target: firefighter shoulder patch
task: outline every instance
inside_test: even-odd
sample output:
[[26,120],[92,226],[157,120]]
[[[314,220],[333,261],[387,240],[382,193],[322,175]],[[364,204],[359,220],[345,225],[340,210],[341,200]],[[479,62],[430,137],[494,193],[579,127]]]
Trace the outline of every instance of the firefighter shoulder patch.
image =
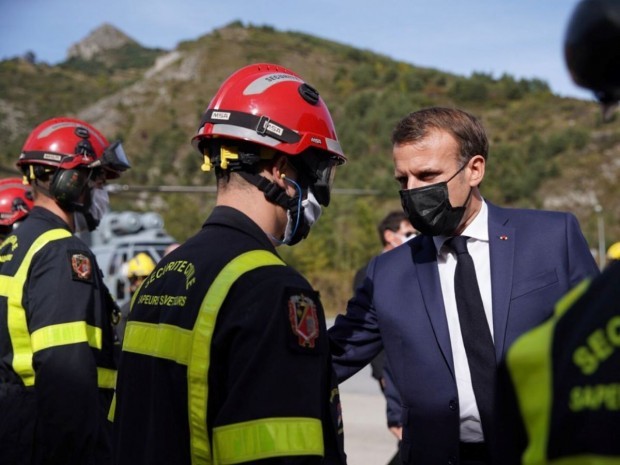
[[309,350],[316,349],[320,328],[317,304],[318,300],[316,293],[310,290],[287,289],[287,300],[288,318],[293,338],[295,342],[293,346]]
[[92,261],[89,255],[81,251],[73,251],[69,250],[68,253],[73,280],[87,282],[92,282]]

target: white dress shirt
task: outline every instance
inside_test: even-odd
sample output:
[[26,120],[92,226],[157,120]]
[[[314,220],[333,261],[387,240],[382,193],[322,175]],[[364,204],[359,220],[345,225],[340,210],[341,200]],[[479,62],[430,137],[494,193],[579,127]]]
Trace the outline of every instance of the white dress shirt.
[[[433,238],[438,254],[437,258],[440,281],[450,337],[459,399],[460,417],[460,440],[464,442],[480,442],[484,440],[478,408],[476,404],[467,357],[461,332],[456,302],[454,284],[455,269],[457,260],[456,255],[448,246],[444,247],[444,242],[450,238],[442,235]],[[488,208],[483,200],[481,209],[471,223],[461,234],[470,237],[467,242],[468,251],[472,257],[476,271],[476,275],[489,327],[493,338],[492,294],[491,285],[488,222]]]

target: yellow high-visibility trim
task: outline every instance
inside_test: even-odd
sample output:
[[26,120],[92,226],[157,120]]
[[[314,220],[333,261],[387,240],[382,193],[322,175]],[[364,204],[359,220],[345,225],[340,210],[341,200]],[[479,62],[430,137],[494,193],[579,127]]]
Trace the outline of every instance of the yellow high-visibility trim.
[[245,253],[237,257],[226,265],[218,275],[204,297],[194,326],[188,371],[188,409],[190,432],[190,442],[192,465],[213,465],[206,420],[207,412],[208,390],[207,379],[210,362],[211,341],[216,318],[222,304],[232,285],[242,274],[259,267],[274,265],[285,265],[277,256],[270,252],[262,250],[258,250]]
[[553,318],[521,336],[514,342],[507,355],[507,361],[515,388],[518,402],[526,427],[529,442],[523,457],[523,464],[540,463],[541,459],[546,456],[550,411],[541,411],[540,405],[545,405],[551,408],[551,351],[554,322]]
[[33,386],[35,382],[35,375],[33,365],[33,349],[27,323],[26,312],[22,305],[23,290],[33,256],[48,243],[57,240],[70,237],[71,233],[64,229],[53,229],[44,233],[33,242],[14,276],[0,276],[0,296],[7,297],[7,320],[8,330],[11,341],[13,353],[12,367],[26,386]]
[[155,324],[136,321],[129,321],[126,326],[122,350],[125,351],[167,359],[183,365],[188,365],[192,331],[171,325],[163,324]]
[[98,349],[102,349],[102,329],[95,326],[89,325],[83,321],[76,321],[76,322],[57,324],[41,328],[35,331],[31,335],[31,344],[33,353],[46,349],[59,346],[87,342],[89,346]]
[[557,319],[564,315],[569,308],[584,294],[589,287],[591,283],[591,279],[587,278],[582,281],[576,286],[572,289],[559,300],[556,305],[554,315]]
[[[269,251],[258,250],[248,252],[237,257],[225,266],[215,279],[202,301],[193,330],[188,330],[171,325],[147,323],[133,320],[127,323],[122,350],[149,356],[167,359],[188,366],[188,412],[190,431],[190,442],[193,465],[213,465],[206,420],[208,393],[207,379],[210,360],[210,350],[213,330],[218,312],[232,285],[242,274],[259,267],[273,265],[286,265],[275,255]],[[115,396],[107,418],[114,421],[116,401]],[[136,297],[137,291],[132,300]]]
[[214,465],[225,465],[252,462],[268,458],[287,456],[324,455],[323,434],[321,420],[313,418],[267,418],[214,428],[213,433]]
[[114,389],[116,384],[116,379],[117,371],[113,369],[98,367],[97,366],[98,387],[108,389]]
[[114,393],[110,407],[108,413],[107,420],[111,422],[114,422],[116,407],[116,393]]
[[[556,305],[554,314],[550,319],[526,333],[517,339],[509,350],[506,358],[527,432],[528,438],[528,445],[523,455],[522,460],[523,465],[562,464],[562,465],[585,464],[586,462],[558,461],[548,462],[547,457],[547,449],[553,392],[552,367],[552,351],[553,337],[556,323],[577,299],[583,294],[590,284],[590,280],[584,280],[564,296]],[[605,465],[605,462],[591,462],[591,465],[598,464]],[[540,405],[546,406],[545,411],[541,410]]]

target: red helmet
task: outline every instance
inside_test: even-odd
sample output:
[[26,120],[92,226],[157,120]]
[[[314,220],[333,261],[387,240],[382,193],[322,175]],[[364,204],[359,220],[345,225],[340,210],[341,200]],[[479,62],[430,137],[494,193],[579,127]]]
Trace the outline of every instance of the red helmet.
[[29,187],[23,184],[21,178],[7,178],[0,181],[0,226],[10,227],[15,223],[25,218],[33,207],[33,198]]
[[346,160],[340,146],[331,116],[326,105],[316,90],[309,85],[297,74],[279,65],[261,63],[247,66],[233,73],[222,85],[210,103],[204,114],[197,134],[192,140],[193,145],[203,154],[205,147],[201,147],[203,140],[218,137],[252,142],[291,155],[297,155],[311,148],[318,149],[334,160],[334,164],[343,164]]
[[72,169],[80,167],[92,168],[104,167],[107,178],[117,178],[122,171],[130,167],[119,141],[110,145],[105,137],[96,129],[88,123],[72,118],[60,117],[48,120],[42,123],[31,132],[24,145],[17,164],[22,169],[28,165],[41,165],[59,169]]

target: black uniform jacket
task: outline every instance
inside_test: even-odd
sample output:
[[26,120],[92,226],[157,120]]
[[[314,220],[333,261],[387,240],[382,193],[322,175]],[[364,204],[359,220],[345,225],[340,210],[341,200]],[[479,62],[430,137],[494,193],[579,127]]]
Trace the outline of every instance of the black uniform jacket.
[[[110,463],[111,426],[106,417],[112,397],[115,371],[113,361],[113,335],[106,298],[107,292],[94,257],[86,245],[71,233],[66,223],[47,209],[35,207],[17,230],[2,243],[0,250],[0,279],[2,286],[0,297],[0,464],[71,464],[80,465]],[[28,252],[40,237],[52,230],[60,231],[61,238],[43,242],[39,250],[28,259]],[[24,261],[30,259],[30,265],[24,264],[21,278],[18,271]]]
[[[267,455],[256,463],[262,464],[344,464],[339,398],[331,366],[324,315],[318,295],[300,274],[288,266],[264,266],[245,273],[234,282],[220,308],[213,328],[201,333],[212,332],[211,347],[198,346],[199,355],[208,353],[210,360],[207,380],[206,428],[211,441],[214,428],[281,418],[311,418],[321,425],[324,456],[283,454],[277,457]],[[134,296],[126,330],[118,377],[114,425],[115,458],[117,464],[145,465],[164,464],[190,464],[190,432],[188,413],[188,366],[177,361],[127,350],[133,326],[137,328],[154,324],[183,331],[192,330],[204,298],[214,279],[231,260],[248,251],[262,250],[275,254],[275,249],[263,231],[245,215],[231,207],[216,207],[199,232],[162,260]],[[305,296],[313,322],[300,320],[295,316],[300,296]],[[304,323],[316,324],[316,331],[306,338],[309,333]],[[256,458],[249,458],[242,463],[255,463]]]
[[527,447],[520,463],[525,465],[538,464],[620,464],[620,327],[620,262],[614,261],[596,279],[582,282],[559,301],[551,318],[525,334],[511,346],[504,368],[508,370],[519,400],[518,404],[526,432]]

